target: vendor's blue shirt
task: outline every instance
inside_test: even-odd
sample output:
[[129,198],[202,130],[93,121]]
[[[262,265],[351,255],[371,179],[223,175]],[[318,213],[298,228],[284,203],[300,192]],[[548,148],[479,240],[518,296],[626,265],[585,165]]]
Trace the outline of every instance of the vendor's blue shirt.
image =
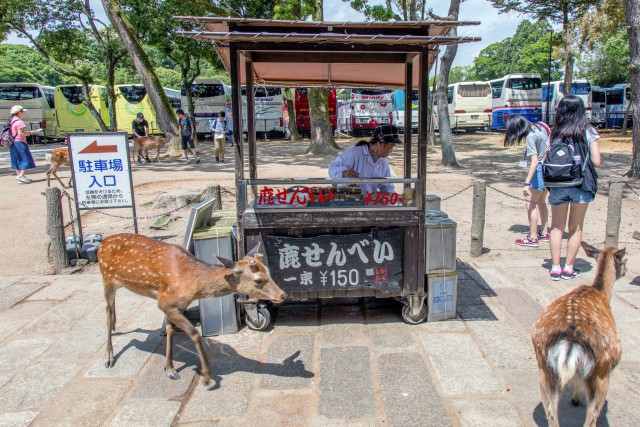
[[[329,177],[335,179],[339,179],[343,178],[342,174],[345,170],[352,169],[358,172],[360,178],[385,178],[391,176],[391,168],[386,158],[379,158],[375,163],[369,152],[368,145],[354,146],[343,152],[329,165]],[[380,191],[390,193],[394,192],[394,184],[373,184],[361,184],[363,193]]]

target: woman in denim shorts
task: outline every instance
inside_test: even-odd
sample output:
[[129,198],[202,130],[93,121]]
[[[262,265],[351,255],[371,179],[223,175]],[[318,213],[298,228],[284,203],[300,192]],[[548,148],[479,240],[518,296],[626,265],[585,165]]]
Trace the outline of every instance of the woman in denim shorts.
[[[597,132],[587,121],[583,101],[576,96],[566,96],[560,101],[556,115],[556,122],[551,135],[551,140],[560,139],[565,142],[572,142],[577,155],[586,163],[584,170],[582,185],[574,187],[551,187],[549,199],[552,215],[550,246],[552,265],[550,276],[551,280],[568,279],[580,276],[580,271],[573,267],[582,239],[582,233],[584,220],[589,203],[594,200],[597,189],[597,173],[594,168],[600,166],[601,160],[598,139],[600,138]],[[562,240],[567,221],[569,234],[566,251],[565,267],[561,268],[560,261],[562,246]]]
[[[545,199],[547,194],[542,175],[541,161],[545,153],[549,141],[550,129],[543,123],[533,124],[521,115],[512,115],[507,122],[504,143],[505,148],[521,143],[525,138],[526,148],[523,163],[526,163],[527,158],[532,159],[529,167],[527,176],[523,184],[523,194],[527,200],[526,207],[529,226],[529,233],[525,238],[515,240],[516,246],[539,247],[539,241],[549,241],[549,235],[547,231],[548,215]],[[539,220],[542,228],[538,230],[538,220]]]

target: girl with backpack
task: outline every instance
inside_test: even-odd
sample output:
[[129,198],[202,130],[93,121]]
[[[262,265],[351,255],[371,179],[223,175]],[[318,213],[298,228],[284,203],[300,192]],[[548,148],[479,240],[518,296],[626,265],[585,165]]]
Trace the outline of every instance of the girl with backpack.
[[[580,271],[573,267],[582,239],[583,223],[589,203],[594,200],[597,189],[597,173],[594,167],[599,167],[601,163],[598,132],[588,123],[583,102],[579,97],[571,95],[563,97],[557,108],[555,125],[551,135],[551,143],[543,165],[543,173],[550,191],[549,202],[551,206],[552,218],[550,245],[552,264],[549,277],[557,282],[560,278],[568,280],[580,276]],[[569,154],[572,158],[571,172],[563,183],[560,172],[552,170]],[[562,239],[568,221],[568,238],[564,268],[559,264],[562,247]]]
[[[523,184],[523,193],[527,201],[526,206],[529,229],[529,233],[525,238],[516,240],[515,244],[520,246],[539,247],[539,241],[549,241],[549,235],[547,231],[548,217],[548,212],[545,202],[547,192],[542,177],[541,162],[545,154],[551,132],[546,124],[541,122],[533,124],[521,115],[511,115],[507,123],[504,144],[505,148],[521,143],[524,138],[526,142],[526,148],[522,164],[526,166],[526,160],[529,156],[531,161],[526,178]],[[537,229],[539,219],[542,229]]]

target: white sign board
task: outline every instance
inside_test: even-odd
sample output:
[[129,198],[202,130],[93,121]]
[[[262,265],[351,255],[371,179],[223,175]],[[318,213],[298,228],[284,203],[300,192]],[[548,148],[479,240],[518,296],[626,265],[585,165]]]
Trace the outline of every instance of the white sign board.
[[128,144],[126,133],[69,133],[68,139],[76,200],[79,209],[93,209],[134,207]]

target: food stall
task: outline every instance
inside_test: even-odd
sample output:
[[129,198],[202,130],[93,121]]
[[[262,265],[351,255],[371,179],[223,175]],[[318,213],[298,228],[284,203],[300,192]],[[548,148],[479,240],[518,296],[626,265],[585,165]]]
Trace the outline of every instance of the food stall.
[[[425,277],[426,243],[425,225],[427,136],[430,123],[427,107],[429,70],[437,57],[438,46],[476,41],[476,37],[448,36],[450,27],[478,25],[478,22],[442,21],[344,23],[185,16],[174,19],[197,24],[198,30],[181,32],[184,36],[211,41],[231,76],[234,129],[242,129],[242,120],[248,121],[248,143],[234,145],[237,193],[238,254],[242,256],[248,248],[261,242],[272,277],[291,299],[374,296],[401,299],[405,304],[402,310],[403,320],[414,325],[427,318]],[[291,178],[273,179],[259,178],[253,97],[247,97],[246,117],[242,117],[241,87],[246,85],[247,93],[252,93],[255,84],[267,86],[404,88],[407,99],[404,105],[411,105],[412,90],[419,90],[419,123],[417,137],[413,142],[410,125],[405,129],[403,149],[403,169],[393,178],[371,178],[329,179],[322,177]],[[244,300],[248,326],[263,330],[269,325],[270,315],[263,302]],[[381,182],[393,184],[396,190],[391,193],[368,193],[361,190],[361,185]]]

